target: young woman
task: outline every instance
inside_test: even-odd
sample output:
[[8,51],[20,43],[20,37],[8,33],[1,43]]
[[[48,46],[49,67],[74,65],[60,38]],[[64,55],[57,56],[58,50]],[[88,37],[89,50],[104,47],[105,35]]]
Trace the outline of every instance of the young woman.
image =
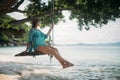
[[59,61],[63,68],[67,68],[68,67],[73,66],[73,64],[63,58],[59,53],[57,49],[51,46],[49,46],[45,45],[45,40],[50,33],[52,29],[53,28],[50,28],[47,34],[43,34],[45,33],[41,32],[40,28],[40,24],[38,19],[33,19],[32,22],[32,27],[30,31],[29,32],[29,36],[26,50],[24,51],[27,52],[27,51],[31,52],[33,48],[35,51],[39,51],[43,53],[44,54],[48,54],[52,55]]

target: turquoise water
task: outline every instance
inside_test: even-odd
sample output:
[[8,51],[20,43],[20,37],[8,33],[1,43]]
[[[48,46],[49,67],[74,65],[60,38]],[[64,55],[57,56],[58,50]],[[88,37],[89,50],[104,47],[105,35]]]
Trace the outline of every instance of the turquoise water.
[[56,59],[54,57],[50,63],[50,61],[48,56],[47,55],[37,56],[35,58],[31,57],[14,57],[15,54],[25,50],[25,49],[24,45],[23,47],[4,47],[0,48],[0,73],[4,73],[4,74],[8,73],[11,74],[10,70],[11,71],[21,73],[21,77],[17,79],[20,80],[120,80],[120,47],[112,46],[108,47],[110,46],[54,46],[57,47],[61,55],[66,59],[72,62],[76,66],[66,69],[62,69],[60,65]]

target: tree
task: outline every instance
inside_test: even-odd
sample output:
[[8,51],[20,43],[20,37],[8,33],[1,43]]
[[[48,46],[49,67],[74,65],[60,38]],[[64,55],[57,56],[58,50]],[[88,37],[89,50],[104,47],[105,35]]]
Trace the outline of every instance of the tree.
[[0,25],[1,23],[0,28],[0,44],[7,43],[7,44],[10,43],[11,44],[12,43],[17,44],[13,42],[17,41],[18,43],[18,41],[22,42],[24,38],[25,41],[26,37],[25,35],[28,33],[26,33],[28,29],[28,26],[25,24],[24,24],[13,26],[9,24],[8,23],[16,19],[9,17],[11,16],[5,15],[4,15],[0,17]]
[[[82,26],[85,25],[85,29],[88,30],[89,30],[91,26],[89,25],[92,25],[98,28],[105,24],[107,24],[109,20],[115,21],[118,18],[120,18],[120,0],[54,0],[54,19],[54,23],[58,23],[64,16],[62,15],[62,11],[65,10],[67,10],[71,12],[70,19],[74,19],[76,18],[79,25],[79,27],[81,31],[84,27]],[[0,15],[7,14],[5,13],[17,12],[24,13],[27,17],[27,18],[20,20],[14,20],[10,22],[9,23],[9,24],[16,25],[21,24],[25,22],[29,21],[33,18],[35,17],[39,17],[43,24],[43,26],[48,25],[51,23],[52,6],[53,2],[52,2],[53,0],[49,0],[47,4],[43,2],[41,1],[43,0],[29,0],[30,2],[31,3],[27,6],[26,6],[25,10],[19,10],[19,6],[26,0],[1,0],[0,3]]]

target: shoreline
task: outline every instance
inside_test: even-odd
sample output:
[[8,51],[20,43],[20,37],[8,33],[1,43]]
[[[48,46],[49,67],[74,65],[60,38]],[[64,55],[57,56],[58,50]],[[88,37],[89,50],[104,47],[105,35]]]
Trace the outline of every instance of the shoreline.
[[18,80],[19,76],[20,75],[10,75],[4,74],[0,74],[0,80]]

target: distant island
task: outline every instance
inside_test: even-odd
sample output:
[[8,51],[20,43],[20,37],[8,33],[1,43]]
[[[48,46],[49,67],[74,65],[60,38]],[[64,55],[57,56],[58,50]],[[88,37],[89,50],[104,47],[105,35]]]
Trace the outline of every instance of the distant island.
[[88,46],[120,46],[120,42],[114,42],[110,43],[97,43],[93,44],[81,43],[75,45],[81,45],[85,46],[83,45]]
[[90,44],[86,43],[82,43],[72,44],[57,44],[55,45],[59,45],[63,46],[61,45],[70,46],[120,46],[120,42],[112,42],[108,43],[92,43],[94,44],[90,43],[92,44],[88,43]]

